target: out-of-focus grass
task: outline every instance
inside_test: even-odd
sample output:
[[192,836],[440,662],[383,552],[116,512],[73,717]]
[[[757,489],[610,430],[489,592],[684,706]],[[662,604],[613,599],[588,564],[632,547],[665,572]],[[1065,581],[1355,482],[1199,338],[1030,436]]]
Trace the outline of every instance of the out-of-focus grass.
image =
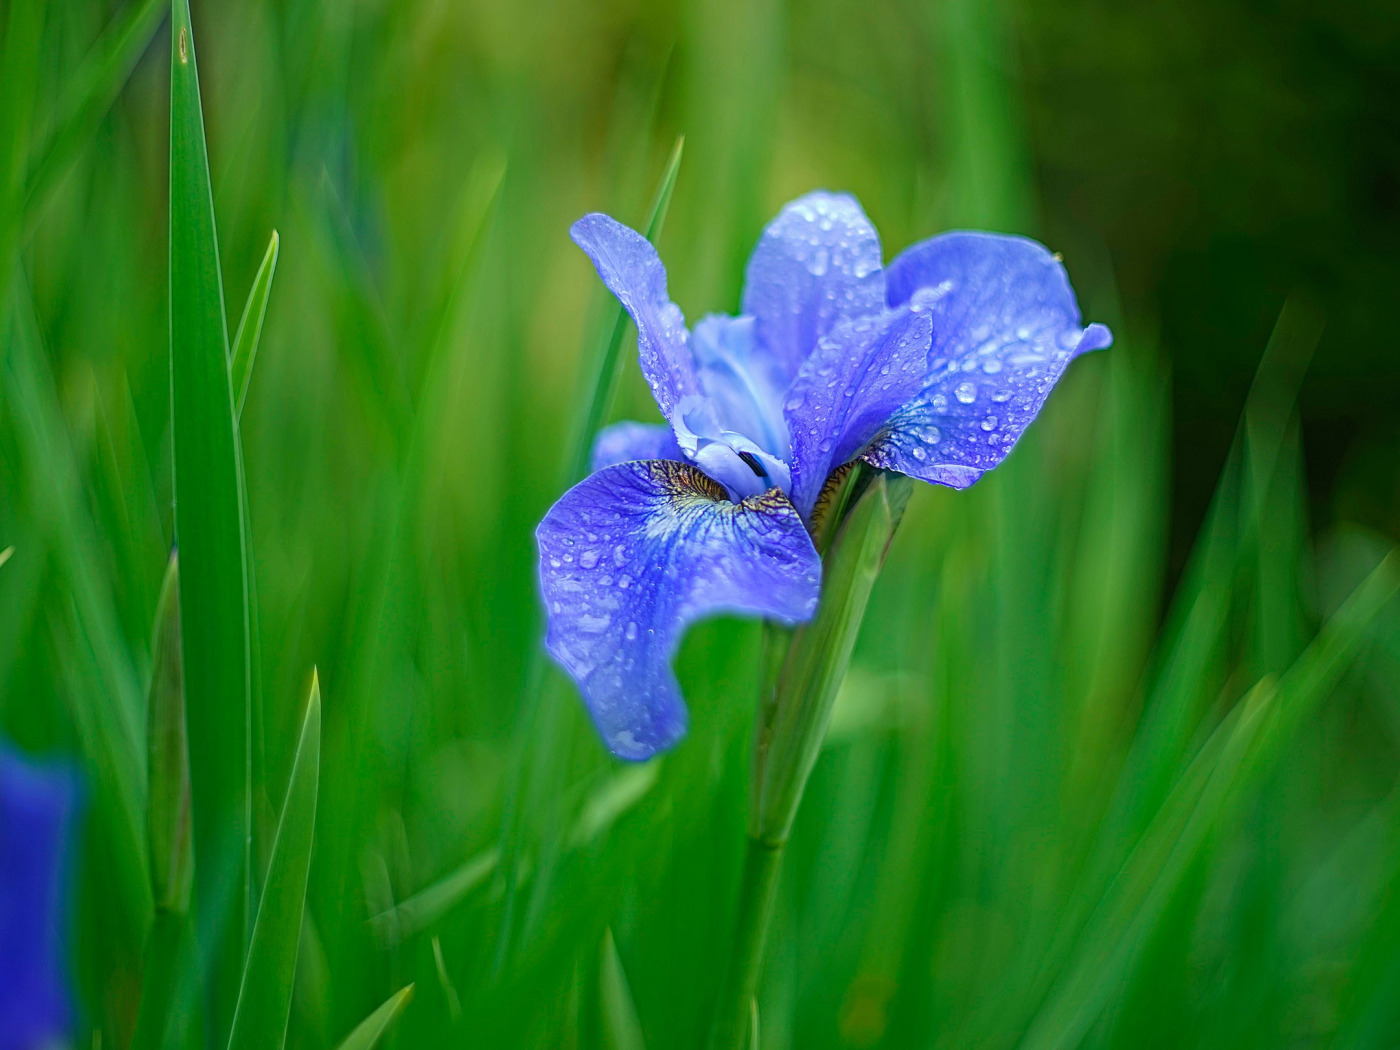
[[[1386,540],[1344,521],[1317,538],[1310,526],[1297,398],[1324,316],[1307,292],[1282,309],[1185,571],[1169,580],[1171,416],[1158,319],[1136,285],[1122,305],[1099,233],[1067,208],[1044,213],[1018,67],[1017,21],[997,3],[897,4],[876,21],[831,4],[534,5],[285,2],[195,6],[194,16],[224,296],[234,305],[261,287],[267,310],[236,425],[245,472],[252,716],[250,914],[271,889],[281,802],[306,786],[297,758],[313,665],[325,686],[314,844],[291,993],[290,1045],[388,1045],[698,1047],[723,963],[742,843],[760,628],[722,620],[694,628],[677,661],[694,719],[688,741],[653,765],[623,768],[602,753],[567,682],[547,666],[536,686],[533,526],[554,497],[613,309],[565,233],[573,218],[599,208],[640,226],[678,133],[687,145],[661,247],[688,315],[735,306],[743,260],[764,220],[785,198],[819,184],[856,191],[881,229],[887,252],[953,223],[1056,235],[1090,315],[1114,324],[1116,347],[1078,363],[1009,463],[968,492],[916,491],[872,606],[793,837],[759,1006],[762,1047],[1391,1045],[1400,1038],[1399,619]],[[0,570],[0,727],[26,746],[80,755],[93,787],[72,933],[83,1020],[74,1042],[127,1046],[141,1001],[152,902],[147,881],[145,707],[155,612],[176,527],[171,394],[167,150],[171,37],[149,4],[9,2],[3,22],[0,116],[0,549],[15,548]],[[215,775],[234,746],[191,715],[194,778]],[[613,415],[653,419],[649,394],[627,369]],[[198,1043],[221,1009],[196,1009],[175,982]],[[518,728],[533,688],[539,740]],[[277,229],[276,273],[258,268]]]

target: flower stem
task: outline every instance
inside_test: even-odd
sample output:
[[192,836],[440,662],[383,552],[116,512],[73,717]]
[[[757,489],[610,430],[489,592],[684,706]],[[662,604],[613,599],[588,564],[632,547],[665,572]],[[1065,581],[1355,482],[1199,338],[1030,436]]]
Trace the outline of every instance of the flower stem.
[[744,1050],[751,1025],[751,1005],[756,995],[767,933],[775,901],[784,843],[770,843],[748,836],[739,896],[735,941],[724,976],[709,1042],[710,1050]]
[[881,473],[872,478],[863,467],[845,479],[849,499],[836,500],[842,516],[838,524],[817,529],[820,538],[835,534],[824,554],[823,596],[815,618],[788,636],[772,630],[767,641],[769,655],[755,736],[750,820],[733,944],[713,1018],[708,1050],[745,1050],[751,1007],[758,986],[763,951],[776,897],[781,859],[805,786],[818,755],[834,699],[843,681],[873,585],[908,498],[912,483],[904,476]]

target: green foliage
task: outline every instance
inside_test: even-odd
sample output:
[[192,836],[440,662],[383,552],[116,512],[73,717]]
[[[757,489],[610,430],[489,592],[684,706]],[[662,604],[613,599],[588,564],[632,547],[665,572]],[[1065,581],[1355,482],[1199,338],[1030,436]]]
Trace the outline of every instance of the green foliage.
[[211,958],[211,1014],[215,1032],[228,1030],[232,994],[245,935],[250,884],[250,648],[244,512],[238,428],[231,385],[223,286],[193,36],[188,0],[173,0],[171,22],[169,196],[170,379],[176,540],[181,554],[180,589],[181,627],[191,771],[197,892],[206,909],[219,904],[224,914],[203,930],[202,950]]
[[252,370],[259,345],[280,244],[278,234],[274,229],[266,252],[256,275],[232,342],[231,382],[235,400],[235,414],[241,416],[252,375]]
[[412,998],[414,986],[410,984],[393,995],[352,1031],[350,1035],[340,1045],[339,1050],[370,1050],[379,1043],[380,1039]]
[[321,737],[321,699],[319,679],[314,672],[304,720],[296,749],[285,800],[271,848],[265,881],[252,931],[228,1044],[230,1050],[252,1050],[259,1047],[277,1050],[284,1044],[300,941],[317,806]]
[[[1142,161],[1111,169],[1089,102],[1129,107],[1118,135],[1161,164],[1173,136],[1216,157],[1257,132],[1249,120],[1195,134],[1191,85],[1159,98],[1143,78],[1186,46],[1145,14],[1027,3],[895,3],[878,19],[834,0],[656,5],[336,4],[318,0],[175,4],[11,1],[0,26],[0,732],[26,749],[74,755],[90,788],[71,942],[82,1045],[222,1049],[242,1045],[307,1047],[698,1048],[707,1035],[732,941],[750,796],[749,742],[764,685],[782,670],[761,626],[727,619],[696,625],[676,658],[694,723],[685,743],[657,763],[624,767],[604,755],[570,685],[539,654],[532,531],[602,421],[655,417],[622,318],[566,234],[584,211],[605,210],[658,238],[687,317],[735,307],[744,259],[764,220],[787,198],[818,185],[857,192],[894,251],[942,227],[974,223],[1041,236],[1062,252],[1089,315],[1113,325],[1118,344],[1077,364],[1006,465],[964,493],[916,486],[848,658],[839,628],[796,669],[827,684],[835,706],[786,846],[757,997],[738,1004],[762,1048],[1386,1046],[1400,1040],[1400,609],[1379,492],[1304,414],[1325,406],[1356,317],[1310,287],[1262,298],[1241,268],[1210,267],[1211,301],[1164,317],[1161,307],[1198,288],[1151,251],[1178,237],[1180,187],[1247,230],[1264,190],[1329,208],[1365,182],[1360,167],[1335,186],[1286,147],[1248,153],[1259,183],[1215,181],[1196,166],[1160,176],[1178,194],[1137,199]],[[184,914],[178,733],[187,719],[194,887]],[[1220,298],[1261,314],[1206,354],[1193,341],[1221,318]],[[1257,25],[1255,9],[1190,3],[1202,26]],[[1168,359],[1193,392],[1214,381],[1216,400],[1170,404]],[[1241,52],[1285,55],[1267,18]],[[1257,62],[1221,98],[1263,92]],[[223,297],[250,292],[232,340]],[[1393,434],[1380,426],[1366,438],[1394,462]],[[1364,287],[1394,287],[1372,258]],[[327,691],[303,705],[313,665]],[[179,538],[178,603],[166,577]],[[1351,28],[1322,34],[1348,54]]]

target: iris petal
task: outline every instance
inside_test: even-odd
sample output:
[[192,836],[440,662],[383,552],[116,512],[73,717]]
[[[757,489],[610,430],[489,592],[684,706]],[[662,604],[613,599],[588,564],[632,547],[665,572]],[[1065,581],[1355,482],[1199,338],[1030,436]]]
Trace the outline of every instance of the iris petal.
[[671,459],[679,460],[684,458],[670,426],[662,424],[647,424],[630,421],[624,421],[610,425],[599,432],[594,442],[591,458],[591,470],[596,471],[615,464],[635,460]]
[[911,247],[894,260],[887,271],[888,302],[892,307],[908,304],[927,313],[933,324],[928,379],[920,393],[899,409],[864,458],[876,466],[955,488],[965,488],[1001,462],[1038,412],[1070,361],[1078,354],[1110,345],[1111,335],[1103,325],[1081,326],[1081,315],[1066,273],[1057,258],[1036,242],[1021,237],[961,232],[941,235]]
[[881,312],[885,293],[880,239],[854,196],[817,191],[789,203],[765,231],[748,264],[742,313],[755,317],[758,350],[774,361],[787,381],[792,379],[817,342],[843,320]]
[[787,380],[770,357],[755,352],[754,318],[707,315],[695,326],[691,341],[701,387],[714,406],[717,417],[723,420],[727,429],[746,435],[772,456],[785,460],[788,453],[788,432],[782,409],[783,395]]
[[823,338],[803,366],[788,393],[785,409],[792,437],[792,499],[804,516],[809,516],[830,470],[850,460],[878,433],[894,411],[919,392],[926,380],[931,334],[930,320],[925,312],[904,308],[844,323]]
[[70,1012],[62,951],[64,864],[77,805],[77,784],[67,772],[35,768],[0,747],[0,1046],[28,1047],[60,1043],[68,1031]]
[[661,461],[623,463],[595,473],[565,494],[550,510],[536,532],[540,555],[540,582],[548,618],[547,649],[574,679],[607,746],[620,757],[640,761],[675,743],[686,731],[686,712],[670,662],[687,625],[704,616],[724,612],[764,616],[787,622],[806,621],[815,611],[820,587],[821,563],[795,507],[775,490],[736,504],[726,501],[724,489],[689,464]]
[[673,408],[683,396],[700,392],[682,312],[668,297],[665,268],[651,243],[640,234],[602,213],[592,213],[577,221],[570,229],[571,238],[589,256],[603,281],[632,317],[638,332],[639,363],[664,416],[670,418]]
[[718,405],[709,397],[693,396],[682,399],[673,417],[673,426],[677,442],[685,456],[727,489],[731,499],[736,502],[775,487],[787,492],[790,486],[790,473],[787,463],[772,455],[744,434],[726,428],[721,421]]

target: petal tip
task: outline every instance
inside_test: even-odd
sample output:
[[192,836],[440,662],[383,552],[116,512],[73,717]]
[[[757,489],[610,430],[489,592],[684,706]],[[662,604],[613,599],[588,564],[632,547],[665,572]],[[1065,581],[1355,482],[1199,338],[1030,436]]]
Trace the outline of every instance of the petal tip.
[[1092,323],[1084,331],[1075,350],[1076,355],[1107,348],[1113,343],[1113,336],[1110,330],[1106,325],[1099,323]]

